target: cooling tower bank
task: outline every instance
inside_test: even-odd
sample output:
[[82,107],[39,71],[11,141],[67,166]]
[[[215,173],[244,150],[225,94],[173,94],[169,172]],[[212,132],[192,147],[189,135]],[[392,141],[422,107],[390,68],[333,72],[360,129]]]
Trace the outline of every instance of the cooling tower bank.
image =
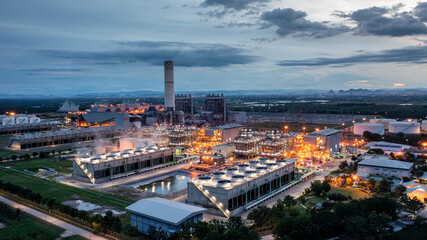
[[219,171],[207,176],[202,176],[195,179],[188,183],[188,203],[210,207],[215,214],[220,212],[228,217],[238,214],[244,211],[256,202],[261,200],[288,186],[296,177],[295,159],[270,160],[267,158],[260,158],[257,160],[249,161],[249,164],[240,164],[236,167],[228,168],[223,171]]

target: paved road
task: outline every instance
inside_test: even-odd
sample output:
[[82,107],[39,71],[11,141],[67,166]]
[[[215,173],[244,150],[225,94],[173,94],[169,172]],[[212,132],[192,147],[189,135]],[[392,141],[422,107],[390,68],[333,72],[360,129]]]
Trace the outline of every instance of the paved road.
[[48,222],[64,229],[72,232],[85,238],[90,239],[101,240],[105,240],[107,239],[93,234],[92,233],[80,228],[73,225],[67,223],[56,218],[33,209],[23,205],[17,203],[1,196],[0,197],[0,201],[11,206],[15,208],[20,208],[22,211]]

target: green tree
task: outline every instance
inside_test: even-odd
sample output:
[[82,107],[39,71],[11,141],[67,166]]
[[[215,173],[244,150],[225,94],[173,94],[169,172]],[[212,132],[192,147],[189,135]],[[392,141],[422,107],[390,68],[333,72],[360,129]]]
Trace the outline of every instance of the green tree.
[[293,196],[287,195],[286,195],[283,200],[284,205],[287,207],[288,211],[289,211],[291,207],[296,205],[297,204],[297,200],[295,200]]
[[282,240],[288,239],[299,240],[309,239],[313,238],[316,234],[315,229],[311,220],[310,216],[306,214],[302,214],[295,217],[290,216],[286,216],[279,221],[278,225],[274,228],[273,232],[275,236],[275,239]]
[[316,196],[320,196],[323,190],[323,186],[321,182],[318,180],[316,180],[311,183],[311,190]]
[[405,209],[412,212],[418,212],[423,209],[425,208],[425,207],[424,203],[423,203],[415,197],[411,198],[405,194],[401,197],[400,201]]
[[38,152],[33,152],[32,155],[35,159],[38,155]]
[[247,218],[250,220],[254,221],[255,226],[260,226],[267,222],[271,219],[272,215],[272,213],[271,209],[264,205],[261,205],[253,210],[249,213]]
[[326,193],[330,191],[331,189],[331,187],[329,183],[327,182],[329,181],[324,180],[322,184],[322,189],[324,193]]
[[376,235],[378,234],[376,233],[381,233],[387,229],[388,228],[388,224],[391,222],[392,218],[388,215],[384,213],[380,213],[378,214],[374,211],[372,211],[368,216],[367,220],[368,224],[368,230],[371,234]]

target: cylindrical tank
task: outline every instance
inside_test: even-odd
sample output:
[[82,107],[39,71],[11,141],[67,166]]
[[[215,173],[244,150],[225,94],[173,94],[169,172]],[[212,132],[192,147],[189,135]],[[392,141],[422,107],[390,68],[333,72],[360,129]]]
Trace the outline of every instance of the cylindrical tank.
[[32,117],[29,119],[29,123],[32,124],[40,123],[41,122],[40,118],[36,117]]
[[392,133],[399,133],[401,132],[407,134],[416,134],[420,133],[420,124],[417,122],[390,122],[389,127],[389,132]]
[[384,129],[387,130],[389,129],[389,123],[391,122],[395,122],[398,120],[394,119],[370,119],[369,122],[371,123],[375,123],[382,124],[384,125]]
[[15,125],[15,118],[11,117],[6,117],[2,119],[2,125]]
[[237,168],[227,168],[226,171],[227,175],[232,176],[230,175],[234,175],[238,170]]
[[256,170],[257,173],[261,174],[267,172],[267,167],[257,167]]
[[255,177],[258,175],[256,173],[258,172],[251,170],[247,171],[245,171],[244,174],[245,177]]
[[251,168],[256,168],[256,167],[259,163],[259,161],[249,161],[249,164]]
[[249,169],[249,165],[247,164],[239,164],[238,167],[240,172],[244,172],[248,167]]
[[217,186],[220,187],[230,187],[231,185],[231,181],[229,180],[218,180],[217,182]]
[[212,178],[208,176],[200,176],[202,177],[198,177],[197,181],[202,184],[203,183],[210,183],[212,180]]
[[272,170],[277,168],[279,166],[275,163],[267,163],[266,165],[268,170]]
[[245,178],[245,176],[243,175],[234,175],[232,176],[231,177],[231,181],[234,183],[239,182],[243,182]]
[[354,124],[354,134],[359,135],[364,135],[362,134],[366,131],[368,131],[372,133],[376,133],[382,135],[384,135],[384,125],[380,123],[358,123]]
[[226,175],[226,173],[222,172],[214,172],[213,175],[214,179],[219,180],[219,179],[223,179]]
[[29,119],[26,117],[17,117],[15,121],[16,124],[18,125],[23,124],[27,124],[29,123]]
[[174,82],[174,62],[172,61],[165,61],[164,64],[164,74],[165,94],[165,110],[168,111],[173,111],[175,108],[175,103]]
[[258,158],[258,160],[260,163],[265,165],[269,160],[268,158]]
[[427,131],[427,120],[423,120],[421,124],[421,130],[423,131]]

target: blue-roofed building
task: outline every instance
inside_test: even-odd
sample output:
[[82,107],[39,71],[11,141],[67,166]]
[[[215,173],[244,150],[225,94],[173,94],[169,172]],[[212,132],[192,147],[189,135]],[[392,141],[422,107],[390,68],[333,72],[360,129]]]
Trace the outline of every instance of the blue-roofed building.
[[179,230],[184,223],[191,222],[203,221],[203,213],[207,212],[207,209],[202,208],[191,205],[169,200],[162,198],[157,197],[153,198],[149,198],[143,199],[125,208],[131,215],[131,225],[136,226],[139,232],[146,234],[153,230],[158,230],[160,228],[167,233],[171,234]]

